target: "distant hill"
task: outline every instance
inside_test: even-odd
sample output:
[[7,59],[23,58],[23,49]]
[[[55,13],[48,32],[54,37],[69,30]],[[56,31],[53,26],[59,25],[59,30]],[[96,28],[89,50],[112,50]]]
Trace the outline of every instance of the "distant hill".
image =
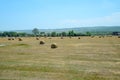
[[[40,32],[46,32],[47,33],[55,31],[56,32],[61,32],[65,31],[66,32],[72,30],[76,31],[74,32],[79,32],[83,33],[88,31],[91,32],[114,32],[115,31],[120,32],[120,26],[114,26],[108,27],[104,26],[101,26],[97,27],[84,27],[74,28],[70,28],[56,29],[40,29]],[[19,32],[32,33],[32,30],[15,30],[15,32]]]

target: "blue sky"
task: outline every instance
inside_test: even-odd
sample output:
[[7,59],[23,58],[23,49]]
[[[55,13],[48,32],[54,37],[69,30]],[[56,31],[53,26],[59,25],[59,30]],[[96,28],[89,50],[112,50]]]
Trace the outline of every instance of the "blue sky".
[[31,29],[35,28],[44,29],[63,28],[80,27],[103,26],[120,26],[120,0],[0,0],[0,30],[16,30]]

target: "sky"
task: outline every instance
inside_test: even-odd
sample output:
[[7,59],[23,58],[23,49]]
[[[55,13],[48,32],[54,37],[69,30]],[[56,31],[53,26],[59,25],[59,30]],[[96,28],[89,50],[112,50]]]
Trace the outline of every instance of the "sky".
[[20,30],[37,28],[40,29],[53,29],[66,28],[81,27],[85,27],[104,26],[120,26],[120,0],[0,0],[0,30]]

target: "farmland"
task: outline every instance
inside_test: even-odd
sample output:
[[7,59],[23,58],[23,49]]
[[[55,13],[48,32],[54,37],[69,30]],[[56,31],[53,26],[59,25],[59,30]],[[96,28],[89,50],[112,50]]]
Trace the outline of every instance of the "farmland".
[[[37,41],[35,37],[22,37],[23,41],[18,41],[18,39],[12,40],[8,40],[8,38],[0,38],[0,80],[120,80],[120,40],[117,36],[100,38],[97,36],[93,38],[89,37],[80,37],[80,40],[76,37],[71,38],[66,37],[62,39],[59,37],[52,37],[51,39],[47,38],[43,38],[43,37],[38,40]],[[58,48],[53,49],[52,50],[50,46],[52,43],[56,43],[58,47]],[[46,41],[45,42],[45,44],[41,45],[38,43],[42,40]]]

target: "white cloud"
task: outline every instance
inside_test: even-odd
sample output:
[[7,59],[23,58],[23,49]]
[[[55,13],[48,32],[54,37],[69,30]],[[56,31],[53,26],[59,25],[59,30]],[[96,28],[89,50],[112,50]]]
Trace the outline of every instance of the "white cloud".
[[117,13],[114,13],[110,15],[96,18],[86,19],[77,20],[75,19],[69,19],[62,21],[61,25],[67,26],[71,27],[69,26],[74,27],[84,26],[82,27],[86,26],[107,26],[120,25],[120,12],[115,12]]

